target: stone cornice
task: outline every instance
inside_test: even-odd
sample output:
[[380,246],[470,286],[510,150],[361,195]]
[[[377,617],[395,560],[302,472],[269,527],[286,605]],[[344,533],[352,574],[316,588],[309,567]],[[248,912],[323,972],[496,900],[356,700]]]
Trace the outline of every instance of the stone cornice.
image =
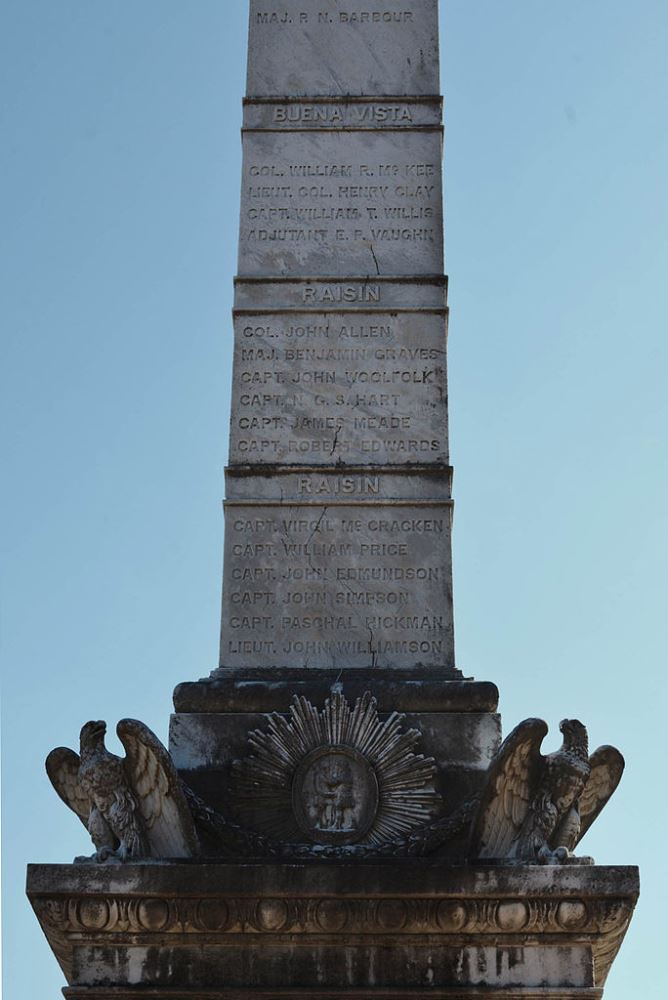
[[[108,866],[30,866],[27,894],[68,980],[72,982],[74,947],[213,947],[233,944],[243,949],[259,938],[277,943],[289,938],[292,948],[369,940],[374,946],[409,939],[450,949],[476,944],[505,948],[538,946],[586,945],[591,951],[596,988],[602,986],[629,924],[638,893],[638,876],[635,868],[537,867],[444,868],[433,864],[410,865],[232,865],[199,863]],[[534,993],[525,996],[571,996],[567,993]],[[452,996],[485,996],[459,991]]]

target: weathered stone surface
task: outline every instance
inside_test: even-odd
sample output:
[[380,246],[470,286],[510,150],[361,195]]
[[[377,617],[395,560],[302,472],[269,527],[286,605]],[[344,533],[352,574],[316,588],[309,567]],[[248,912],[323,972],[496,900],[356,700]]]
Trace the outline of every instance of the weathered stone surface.
[[[266,725],[266,716],[262,714],[217,712],[204,714],[191,714],[179,713],[172,716],[170,734],[170,748],[175,763],[181,772],[215,768],[225,772],[231,761],[241,756],[247,749],[248,733]],[[451,768],[466,768],[484,772],[500,745],[500,724],[498,716],[486,713],[478,714],[421,713],[405,715],[405,726],[419,729],[422,734],[421,746],[424,752],[436,758],[440,771],[447,772]],[[381,713],[382,720],[388,717]]]
[[[235,312],[237,316],[256,316],[275,309],[288,310],[296,317],[304,317],[303,323],[308,325],[311,313],[320,313],[323,309],[331,309],[338,313],[363,311],[367,315],[389,311],[394,314],[415,313],[426,310],[443,314],[446,310],[447,280],[444,275],[423,276],[418,280],[411,277],[374,275],[370,277],[346,279],[290,276],[265,278],[238,277],[235,282]],[[252,332],[257,342],[263,335],[258,327]]]
[[370,314],[320,313],[307,316],[279,313],[236,317],[230,456],[230,463],[326,465],[409,465],[417,463],[448,464],[447,420],[445,405],[447,390],[443,317],[431,312],[394,314],[377,312]]
[[396,99],[374,99],[370,97],[354,96],[349,98],[335,97],[317,97],[305,100],[288,95],[281,99],[266,100],[250,97],[244,101],[243,125],[245,129],[302,130],[339,129],[343,128],[364,130],[439,127],[442,121],[442,102],[440,97],[407,95]]
[[222,620],[221,668],[286,666],[324,668],[340,665],[370,670],[385,667],[444,667],[444,673],[454,668],[454,649],[449,548],[451,510],[449,501],[388,501],[384,503],[339,501],[290,504],[257,500],[252,505],[227,503],[226,515],[225,597]]
[[405,0],[400,4],[359,0],[353,5],[343,5],[335,0],[284,0],[280,5],[262,0],[251,0],[247,94],[251,97],[369,95],[376,96],[433,95],[439,92],[438,26],[438,0]]
[[404,128],[392,131],[251,131],[244,134],[239,270],[242,276],[306,275],[319,276],[433,275],[443,271],[442,195],[441,186],[442,135],[439,127],[433,131]]
[[[348,988],[337,990],[293,987],[286,989],[234,989],[210,990],[199,987],[193,990],[161,988],[155,990],[142,988],[137,991],[130,988],[106,988],[84,987],[63,990],[67,1000],[142,1000],[147,997],[159,1000],[248,1000],[252,997],[261,1000],[291,1000],[296,997],[305,1000],[339,1000],[350,995]],[[541,987],[537,989],[518,987],[512,989],[504,988],[502,994],[505,1000],[577,1000],[582,997],[597,1000],[604,994],[601,989]],[[379,993],[383,1000],[432,1000],[433,989],[428,987],[424,989],[370,989],[355,989],[355,1000],[379,999]],[[495,987],[446,987],[439,990],[439,996],[449,1000],[481,1000],[499,997],[499,990]]]
[[127,753],[123,760],[106,749],[104,740],[107,728],[104,721],[90,721],[82,727],[80,735],[80,755],[67,748],[60,747],[51,752],[46,761],[46,771],[57,793],[86,826],[96,850],[92,860],[99,862],[155,858],[186,858],[199,854],[200,844],[182,784],[169,753],[149,728],[137,720],[125,719],[118,724],[116,733]]
[[364,2],[349,10],[334,2],[267,4],[251,2],[248,89],[244,107],[243,164],[238,276],[235,301],[235,342],[220,667],[230,672],[257,669],[372,669],[379,677],[385,670],[441,668],[443,678],[455,678],[451,573],[451,471],[448,464],[446,336],[447,308],[443,268],[441,99],[438,93],[438,6],[435,0],[408,0],[400,9]]
[[[224,813],[236,815],[235,793],[231,780],[232,763],[249,753],[248,736],[253,731],[266,729],[267,715],[241,712],[225,713],[219,711],[206,713],[179,713],[172,716],[170,727],[170,748],[175,764],[185,781],[207,801]],[[403,724],[406,729],[417,729],[421,735],[419,747],[421,752],[435,759],[437,767],[437,786],[447,812],[453,812],[463,803],[481,792],[486,770],[498,749],[500,741],[500,718],[492,713],[453,713],[433,712],[407,713]],[[466,845],[458,840],[447,848],[454,857],[463,858]],[[387,720],[387,713],[381,713],[381,721]]]
[[630,868],[446,868],[439,864],[394,863],[385,865],[227,865],[134,865],[92,870],[66,866],[32,866],[28,876],[28,895],[72,988],[70,997],[135,997],[136,989],[161,991],[159,996],[230,998],[260,996],[343,997],[352,987],[358,996],[421,998],[433,995],[434,988],[446,997],[497,996],[501,989],[504,997],[601,997],[605,978],[626,931],[638,894],[637,870]]
[[564,719],[559,726],[564,741],[560,749],[546,756],[541,755],[540,748],[548,730],[547,724],[541,719],[529,719],[522,723],[508,736],[490,766],[473,829],[470,855],[472,859],[521,859],[529,863],[560,863],[571,857],[579,842],[613,795],[623,774],[625,763],[621,753],[612,746],[599,747],[590,757],[587,728],[578,720]]
[[[148,997],[163,1000],[247,1000],[251,997],[261,1000],[290,1000],[294,997],[304,1000],[338,1000],[342,997],[349,997],[349,990],[324,990],[312,987],[304,989],[297,987],[282,989],[255,989],[251,992],[247,990],[226,989],[222,991],[197,988],[193,991],[180,989],[172,990],[161,988],[135,991],[129,988],[101,988],[65,989],[64,996],[70,1000],[138,1000]],[[604,995],[602,990],[582,988],[560,988],[544,987],[536,989],[518,987],[501,991],[505,1000],[576,1000],[581,997],[596,1000]],[[447,1000],[471,1000],[487,998],[498,998],[499,990],[495,987],[440,988],[439,995]],[[380,994],[384,1000],[427,1000],[433,997],[433,989],[429,987],[424,990],[383,989]],[[375,988],[371,990],[355,989],[355,1000],[378,999],[379,991]]]
[[[223,671],[210,678],[195,682],[183,682],[174,691],[174,708],[178,714],[257,712],[283,712],[294,695],[303,696],[314,702],[322,702],[336,684],[340,684],[351,699],[362,697],[370,682],[357,671],[341,670],[312,672],[309,668],[302,670],[251,670],[230,675]],[[423,671],[417,679],[413,672],[396,670],[384,677],[374,678],[373,687],[380,711],[464,713],[496,713],[500,696],[497,687],[490,682],[454,681],[443,682],[441,670]]]
[[306,465],[237,466],[228,468],[226,476],[228,500],[250,506],[254,501],[273,500],[278,489],[282,505],[288,509],[294,503],[321,503],[327,506],[341,501],[356,505],[367,500],[372,506],[383,501],[400,501],[407,504],[422,502],[427,494],[432,501],[448,504],[451,499],[451,487],[452,471],[450,467],[438,464],[428,465],[416,463],[414,465],[358,466],[324,465],[318,468]]

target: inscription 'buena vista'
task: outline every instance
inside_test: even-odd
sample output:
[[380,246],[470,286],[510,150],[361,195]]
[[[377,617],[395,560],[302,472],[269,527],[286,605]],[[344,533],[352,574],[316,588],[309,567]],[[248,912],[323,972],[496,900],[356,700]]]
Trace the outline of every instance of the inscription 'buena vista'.
[[410,105],[365,104],[340,106],[318,104],[312,105],[302,104],[276,105],[273,110],[273,124],[314,124],[321,123],[333,125],[344,124],[355,126],[393,124],[411,124],[414,119]]

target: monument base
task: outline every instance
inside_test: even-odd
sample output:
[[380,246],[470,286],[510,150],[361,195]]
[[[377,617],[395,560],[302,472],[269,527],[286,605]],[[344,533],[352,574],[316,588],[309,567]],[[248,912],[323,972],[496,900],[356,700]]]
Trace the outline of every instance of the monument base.
[[[494,684],[487,682],[444,680],[433,671],[379,671],[370,686],[369,679],[356,670],[320,671],[296,670],[275,672],[250,669],[244,673],[179,684],[174,693],[175,712],[170,723],[169,751],[182,779],[216,809],[235,817],[235,802],[229,779],[231,762],[248,754],[249,733],[266,726],[268,713],[276,712],[286,718],[293,697],[306,698],[320,708],[338,687],[352,704],[371,686],[382,721],[395,711],[404,715],[404,727],[421,731],[420,750],[437,761],[439,777],[439,790],[446,813],[453,813],[461,804],[479,793],[487,770],[501,742],[501,720],[496,711],[500,694]],[[456,861],[464,858],[462,845],[453,845],[447,860]]]
[[438,997],[456,999],[503,997],[507,1000],[570,1000],[602,997],[606,977],[628,927],[639,892],[637,868],[625,867],[540,866],[448,867],[431,862],[349,864],[322,862],[298,864],[226,864],[201,862],[109,865],[104,867],[32,865],[28,873],[28,896],[69,984],[63,995],[76,1000],[137,1000],[153,996],[173,1000],[332,1000],[343,997],[407,1000]]

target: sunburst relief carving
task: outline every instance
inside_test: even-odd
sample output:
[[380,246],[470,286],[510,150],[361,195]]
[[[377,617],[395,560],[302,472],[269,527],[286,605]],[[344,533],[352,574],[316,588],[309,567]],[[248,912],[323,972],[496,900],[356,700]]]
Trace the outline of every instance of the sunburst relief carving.
[[295,697],[287,717],[273,713],[266,730],[257,730],[249,734],[249,756],[233,764],[234,798],[241,823],[291,843],[381,845],[395,840],[431,821],[441,800],[435,788],[436,767],[434,760],[414,752],[420,738],[419,731],[402,729],[403,716],[393,712],[383,723],[379,718],[376,701],[368,691],[351,708],[343,694],[336,692],[326,702],[321,712],[305,698]]

